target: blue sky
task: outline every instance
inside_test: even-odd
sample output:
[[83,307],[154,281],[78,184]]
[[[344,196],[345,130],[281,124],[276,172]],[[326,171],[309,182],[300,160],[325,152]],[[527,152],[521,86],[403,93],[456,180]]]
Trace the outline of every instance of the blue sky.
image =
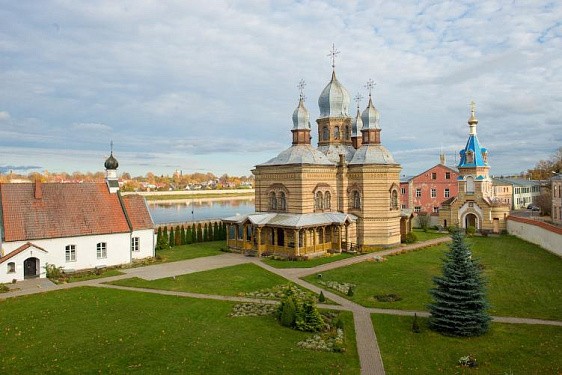
[[333,42],[339,51],[335,72],[352,97],[358,92],[367,97],[365,82],[371,78],[377,83],[372,98],[381,115],[382,141],[402,165],[404,174],[416,174],[437,163],[440,149],[444,150],[451,165],[468,137],[469,101],[476,101],[479,139],[489,151],[493,174],[517,173],[550,156],[562,143],[562,3],[551,1],[442,1],[330,1],[40,1],[5,1],[0,10],[0,166],[34,166],[51,171],[100,171],[112,140],[121,172],[170,174],[177,168],[189,173],[197,171],[249,175],[253,166],[272,158],[291,144],[292,113],[298,102],[298,81],[306,80],[305,93],[313,127],[313,144],[317,141],[318,96],[331,77],[331,62],[327,55]]

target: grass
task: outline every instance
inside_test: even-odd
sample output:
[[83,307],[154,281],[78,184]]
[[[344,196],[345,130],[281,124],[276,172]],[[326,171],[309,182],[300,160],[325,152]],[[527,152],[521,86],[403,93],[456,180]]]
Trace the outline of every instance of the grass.
[[143,374],[166,373],[221,374],[359,374],[359,363],[354,344],[355,338],[351,313],[343,313],[348,350],[344,353],[315,352],[299,348],[296,343],[306,338],[309,334],[281,327],[273,317],[227,317],[234,304],[222,301],[202,300],[98,288],[83,287],[10,299],[0,302],[0,331],[2,335],[2,354],[0,358],[0,373],[11,374],[110,373],[139,373]]
[[[492,323],[490,332],[483,336],[472,338],[458,338],[446,337],[429,330],[426,325],[427,319],[418,318],[422,331],[419,335],[411,332],[413,317],[407,317],[375,314],[372,318],[387,375],[398,374],[560,374],[562,370],[562,359],[560,355],[562,348],[562,327]],[[457,366],[458,358],[472,354],[478,362],[478,367],[471,369]]]
[[[562,262],[560,258],[535,245],[511,236],[499,237],[475,237],[466,240],[472,245],[473,255],[480,259],[485,268],[484,273],[488,280],[488,295],[491,306],[490,313],[494,315],[552,319],[562,320]],[[365,262],[338,269],[323,272],[323,281],[329,280],[357,284],[352,300],[365,306],[372,307],[417,310],[425,310],[430,300],[428,290],[433,287],[432,277],[441,274],[442,258],[447,246],[441,245],[401,255],[388,257],[384,263]],[[377,302],[373,295],[398,294],[403,300],[394,302]],[[317,283],[314,275],[305,278],[308,282]]]
[[270,288],[277,285],[288,284],[287,280],[263,269],[253,264],[242,264],[233,266],[212,270],[188,274],[179,276],[160,279],[150,281],[138,278],[132,278],[114,281],[111,284],[124,286],[177,291],[230,296],[236,296],[242,293],[251,292],[266,288]]
[[156,255],[161,257],[161,262],[172,262],[197,258],[222,254],[223,253],[219,250],[225,246],[225,241],[215,241],[211,242],[207,242],[178,246],[163,250],[157,250]]
[[449,234],[447,233],[441,233],[437,231],[433,230],[429,230],[425,232],[421,229],[413,229],[413,232],[416,236],[418,241],[422,241],[431,240],[436,238],[440,238],[449,236]]
[[290,268],[311,268],[320,265],[337,261],[352,257],[354,255],[347,253],[343,253],[339,254],[331,255],[330,256],[314,258],[309,260],[282,260],[266,258],[262,259],[262,262],[273,267],[281,269]]
[[71,283],[73,282],[77,282],[108,277],[121,275],[124,273],[116,269],[109,269],[103,271],[99,274],[94,273],[96,272],[91,272],[68,277],[67,282]]

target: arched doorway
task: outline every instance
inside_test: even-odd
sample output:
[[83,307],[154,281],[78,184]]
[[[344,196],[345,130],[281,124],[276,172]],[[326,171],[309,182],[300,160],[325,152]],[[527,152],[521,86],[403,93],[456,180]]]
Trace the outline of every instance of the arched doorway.
[[25,279],[34,278],[39,276],[40,264],[40,262],[38,258],[32,257],[27,259],[24,262],[24,277]]
[[467,228],[471,226],[477,229],[478,229],[478,219],[476,215],[471,213],[470,213],[466,215],[465,220],[465,228]]

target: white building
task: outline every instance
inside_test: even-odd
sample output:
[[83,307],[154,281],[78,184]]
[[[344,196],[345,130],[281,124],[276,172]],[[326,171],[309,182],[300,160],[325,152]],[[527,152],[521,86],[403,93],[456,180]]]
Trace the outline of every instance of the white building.
[[132,260],[154,256],[155,243],[154,226],[144,198],[138,195],[120,196],[116,172],[118,161],[111,155],[105,162],[107,177],[105,183],[48,183],[0,184],[0,283],[4,283],[29,278],[46,276],[45,265],[52,264],[67,270],[81,270],[130,263]]
[[504,178],[494,178],[494,184],[508,184],[512,186],[512,209],[516,209],[527,208],[528,205],[534,203],[536,199],[540,194],[540,181],[532,180]]

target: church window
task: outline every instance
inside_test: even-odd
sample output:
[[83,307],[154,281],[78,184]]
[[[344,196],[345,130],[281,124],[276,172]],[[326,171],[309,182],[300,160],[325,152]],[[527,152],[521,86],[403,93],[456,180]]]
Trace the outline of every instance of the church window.
[[436,198],[437,194],[436,195],[436,190],[437,189],[433,188],[431,190],[431,196],[432,198]]
[[340,130],[339,126],[336,126],[334,129],[334,139],[336,140],[340,139]]
[[15,267],[15,263],[13,262],[9,262],[7,265],[7,273],[14,273],[16,272]]
[[272,210],[276,210],[277,208],[277,201],[276,197],[275,192],[271,192],[269,196],[270,197],[269,202],[271,211]]
[[65,258],[66,262],[75,262],[76,260],[76,245],[67,245],[65,248]]
[[391,209],[395,209],[394,210],[398,209],[398,194],[396,190],[392,190],[391,195]]
[[323,208],[323,196],[322,192],[318,191],[315,196],[315,210],[322,210]]
[[466,179],[466,185],[465,189],[466,193],[474,193],[474,179],[472,176],[468,176]]
[[361,197],[359,191],[353,191],[352,198],[352,207],[355,209],[361,209]]
[[401,194],[404,195],[406,194],[406,190],[403,186],[401,189]]
[[107,258],[107,246],[106,242],[101,242],[97,244],[97,259],[103,259]]
[[324,197],[324,208],[326,209],[330,209],[331,207],[331,196],[330,192],[325,192]]
[[280,192],[279,203],[279,209],[282,211],[286,211],[286,196],[284,192]]
[[139,252],[140,250],[140,238],[138,237],[132,237],[131,240],[131,251],[135,252]]
[[445,198],[449,198],[450,196],[450,189],[446,188],[444,191],[444,196]]
[[349,126],[345,126],[345,137],[348,141],[350,138]]
[[324,128],[323,126],[322,134],[323,132],[322,136],[323,140],[328,141],[329,139],[329,130],[327,126],[325,126]]
[[445,175],[445,179],[450,179],[451,177],[451,173],[450,172],[446,172]]
[[416,191],[416,197],[421,197],[422,194],[421,189],[422,188],[417,188]]

